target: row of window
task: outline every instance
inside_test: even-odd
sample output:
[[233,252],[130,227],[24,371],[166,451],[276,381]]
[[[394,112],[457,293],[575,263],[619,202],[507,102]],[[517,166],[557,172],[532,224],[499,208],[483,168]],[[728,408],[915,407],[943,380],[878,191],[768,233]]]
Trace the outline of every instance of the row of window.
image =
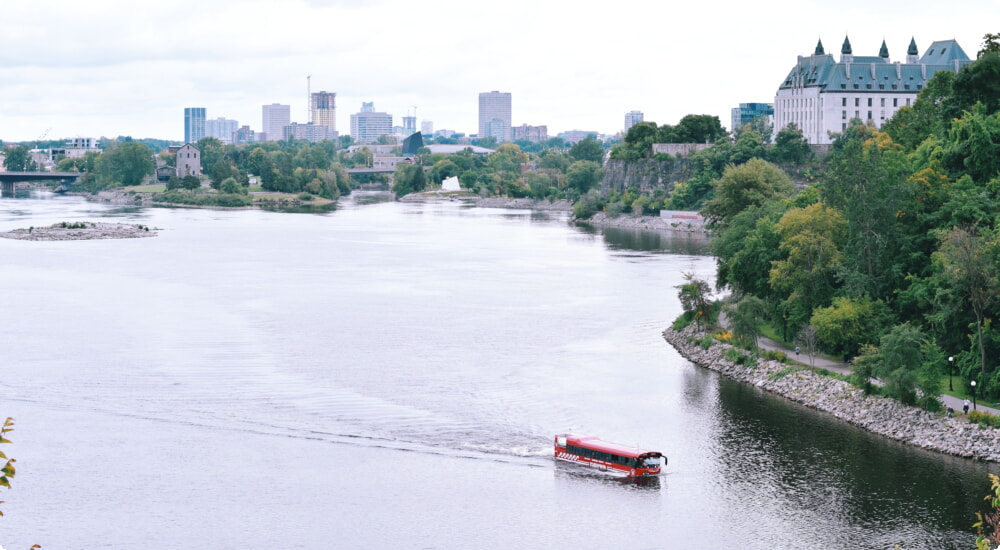
[[[855,96],[854,101],[854,106],[856,107],[860,106],[860,98]],[[873,98],[868,97],[867,100],[867,106],[872,108],[873,104]],[[886,98],[882,97],[884,98],[880,98],[880,106],[885,108],[886,104]],[[898,107],[898,98],[892,98],[892,107]],[[848,98],[843,96],[842,101],[842,106],[846,107],[848,104]],[[911,101],[909,97],[906,100],[906,105],[909,106]]]
[[641,460],[638,458],[626,457],[600,451],[580,447],[572,445],[566,446],[567,452],[589,458],[624,465],[631,468],[636,468],[641,467]]

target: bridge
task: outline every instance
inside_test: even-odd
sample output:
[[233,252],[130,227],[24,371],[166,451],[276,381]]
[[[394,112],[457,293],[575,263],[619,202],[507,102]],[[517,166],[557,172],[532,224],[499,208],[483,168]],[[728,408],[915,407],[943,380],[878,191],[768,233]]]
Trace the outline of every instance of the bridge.
[[39,181],[58,181],[64,183],[70,183],[78,179],[82,175],[77,172],[0,172],[0,197],[13,197],[15,189],[16,183],[20,182]]

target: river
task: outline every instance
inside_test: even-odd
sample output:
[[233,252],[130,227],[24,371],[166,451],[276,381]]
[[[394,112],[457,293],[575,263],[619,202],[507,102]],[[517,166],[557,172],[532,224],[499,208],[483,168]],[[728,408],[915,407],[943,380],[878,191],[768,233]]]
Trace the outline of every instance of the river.
[[[0,292],[2,368],[0,414],[18,422],[2,451],[17,459],[18,472],[0,505],[0,544],[9,549],[41,544],[43,549],[450,548],[827,548],[916,549],[973,548],[972,524],[988,489],[987,466],[903,446],[694,366],[664,342],[660,333],[680,313],[676,293],[686,271],[710,278],[715,269],[703,239],[689,234],[667,235],[574,227],[563,213],[471,208],[456,202],[397,203],[367,192],[343,199],[334,211],[313,214],[122,207],[36,191],[0,201],[0,230],[85,220],[140,223],[161,229],[155,238],[111,241],[39,242],[0,240]],[[670,459],[663,476],[632,483],[551,460],[551,437],[567,430],[662,451]]]

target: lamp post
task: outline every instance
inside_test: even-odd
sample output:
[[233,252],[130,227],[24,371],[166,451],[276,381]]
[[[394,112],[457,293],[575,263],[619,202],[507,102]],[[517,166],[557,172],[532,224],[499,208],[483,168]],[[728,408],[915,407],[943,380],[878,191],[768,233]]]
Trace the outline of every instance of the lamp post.
[[972,394],[973,398],[973,406],[974,410],[977,410],[976,403],[976,381],[972,380],[974,381],[971,381]]
[[953,366],[954,357],[949,355],[948,359],[949,363],[949,391],[954,391],[952,382]]

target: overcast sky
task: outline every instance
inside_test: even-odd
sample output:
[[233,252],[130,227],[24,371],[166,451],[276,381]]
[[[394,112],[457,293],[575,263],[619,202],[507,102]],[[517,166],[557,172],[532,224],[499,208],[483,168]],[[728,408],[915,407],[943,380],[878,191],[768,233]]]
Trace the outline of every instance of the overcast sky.
[[868,0],[744,2],[635,0],[510,0],[486,2],[471,0],[87,0],[0,1],[0,138],[6,141],[127,135],[182,140],[184,107],[205,107],[209,119],[225,117],[261,130],[261,105],[275,103],[290,104],[293,122],[307,122],[307,75],[312,75],[312,90],[337,93],[337,130],[349,134],[349,115],[359,111],[362,101],[374,101],[376,110],[392,113],[395,125],[416,106],[418,122],[430,119],[436,128],[476,133],[479,92],[497,90],[512,93],[512,124],[548,125],[549,134],[575,129],[614,134],[623,128],[625,112],[640,109],[651,122],[674,124],[687,113],[716,115],[728,129],[731,109],[742,102],[773,102],[774,93],[799,56],[811,54],[820,38],[828,52],[838,54],[846,34],[856,55],[876,55],[884,38],[892,61],[903,60],[912,35],[922,55],[934,40],[956,39],[973,59],[986,33],[1000,32],[1000,0],[877,2]]

